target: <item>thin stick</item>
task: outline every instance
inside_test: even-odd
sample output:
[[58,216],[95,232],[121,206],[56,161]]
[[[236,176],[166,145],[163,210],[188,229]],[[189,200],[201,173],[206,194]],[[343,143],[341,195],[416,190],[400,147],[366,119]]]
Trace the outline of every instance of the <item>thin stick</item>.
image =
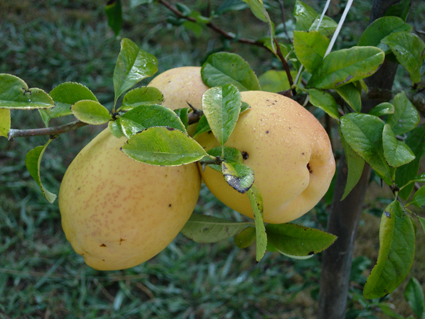
[[68,123],[60,126],[47,128],[31,129],[20,130],[18,129],[10,129],[8,135],[8,139],[11,140],[17,137],[27,137],[34,136],[49,135],[53,135],[53,136],[62,134],[79,128],[89,124],[79,121],[73,121],[75,122]]
[[286,25],[285,13],[284,4],[283,0],[278,0],[279,2],[280,7],[282,16],[282,20],[285,34],[288,40],[292,43],[292,39],[289,36]]
[[275,37],[274,41],[276,45],[277,53],[277,54],[283,65],[287,75],[290,86],[292,91],[292,95],[294,96],[296,95],[296,91],[295,88],[291,87],[293,86],[293,81],[292,76],[290,72],[289,66],[284,58],[279,46],[278,42]]
[[339,22],[336,30],[332,38],[327,50],[325,54],[325,57],[330,53],[338,36],[347,15],[350,9],[353,2],[353,0],[348,0],[347,4],[345,8],[342,16]]

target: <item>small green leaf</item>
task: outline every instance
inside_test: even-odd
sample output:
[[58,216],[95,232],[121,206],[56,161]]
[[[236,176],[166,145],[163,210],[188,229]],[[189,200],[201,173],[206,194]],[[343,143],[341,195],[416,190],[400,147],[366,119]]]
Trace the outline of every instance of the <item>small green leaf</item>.
[[352,109],[356,112],[360,112],[361,110],[361,93],[353,83],[349,83],[349,84],[341,86],[335,89],[337,92]]
[[235,126],[239,116],[241,104],[241,96],[235,85],[229,84],[222,87],[215,87],[210,89],[205,92],[202,98],[202,108],[210,126],[211,130],[221,145],[224,145],[232,132]]
[[297,0],[295,4],[293,14],[296,20],[296,25],[295,29],[298,30],[305,31],[309,31],[312,24],[318,15],[318,13],[311,7],[301,1]]
[[175,109],[173,110],[180,119],[187,131],[188,123],[188,115],[190,108],[178,108],[180,109]]
[[400,2],[393,5],[385,12],[385,16],[396,16],[401,18],[405,21],[406,21],[408,14],[410,10],[410,0],[401,0]]
[[425,310],[424,295],[422,287],[418,280],[416,278],[412,277],[409,281],[405,289],[404,296],[406,300],[415,314],[417,318],[422,319],[425,312]]
[[369,114],[372,115],[379,117],[385,115],[394,114],[395,110],[394,106],[390,103],[386,102],[382,102],[384,103],[381,103],[376,106],[369,111]]
[[413,27],[409,24],[404,22],[401,18],[392,16],[388,16],[377,19],[370,24],[363,33],[358,43],[358,46],[378,46],[381,42],[382,39],[395,32],[404,31],[411,32]]
[[242,249],[246,248],[250,246],[255,242],[256,236],[256,232],[255,227],[250,226],[242,230],[234,239],[235,243],[238,248]]
[[222,170],[223,176],[227,183],[234,189],[240,193],[244,193],[248,191],[252,186],[254,182],[254,173],[252,169],[247,166],[243,164],[233,163],[227,163],[223,161],[222,164]]
[[355,152],[361,156],[375,171],[388,185],[392,185],[392,177],[395,169],[389,167],[385,160],[383,148],[382,133],[384,126],[384,122],[377,117],[371,115],[360,113],[351,113],[341,117],[341,131],[345,140]]
[[419,83],[421,80],[421,76],[420,69],[424,60],[425,56],[425,44],[419,37],[412,33],[408,32],[395,32],[386,37],[382,41],[383,43],[388,45],[400,64],[410,73],[410,77],[413,83]]
[[200,119],[196,128],[195,133],[193,137],[194,138],[195,138],[199,135],[206,132],[211,131],[211,129],[208,123],[207,119],[205,115],[202,115]]
[[321,109],[326,112],[329,116],[337,120],[339,120],[338,106],[335,100],[331,94],[326,92],[322,90],[314,89],[308,89],[308,95],[309,93],[311,103],[315,106]]
[[164,97],[160,90],[154,87],[141,87],[128,91],[124,96],[122,105],[119,109],[123,111],[128,111],[138,106],[143,105],[151,105],[155,104],[157,105],[162,104]]
[[425,155],[425,126],[418,126],[413,130],[406,133],[406,138],[404,141],[410,148],[416,156],[415,160],[406,165],[399,167],[396,172],[396,183],[399,187],[403,186],[399,192],[399,196],[406,201],[409,197],[414,187],[414,183],[409,183],[409,181],[415,178],[418,173],[419,168],[422,156]]
[[120,119],[115,120],[117,121],[111,121],[108,123],[108,127],[111,132],[115,137],[120,138],[124,136],[124,135],[121,129],[121,125],[118,123],[116,122]]
[[241,91],[256,90],[260,90],[260,84],[254,72],[246,61],[238,55],[232,53],[222,52],[216,53],[209,56],[207,60],[203,65],[201,69],[201,76],[204,83],[209,87],[213,87],[222,86],[228,84],[233,84]]
[[405,213],[401,204],[396,200],[389,205],[382,216],[381,221],[379,239],[380,237],[380,246],[378,260],[370,275],[364,288],[363,294],[365,298],[369,299],[380,298],[390,293],[399,286],[408,274],[413,262],[415,250],[415,239],[414,230],[409,216]]
[[47,93],[40,89],[34,88],[29,89],[26,83],[18,77],[8,74],[0,74],[0,109],[6,108],[9,109],[45,109],[54,107],[54,103],[51,97]]
[[39,186],[44,197],[48,202],[53,203],[58,196],[50,192],[43,186],[41,182],[40,167],[41,160],[45,150],[49,144],[53,140],[49,140],[46,144],[42,146],[38,146],[28,152],[25,159],[25,163],[28,171],[33,178]]
[[316,229],[289,223],[284,224],[267,224],[266,229],[268,239],[279,252],[292,256],[310,256],[318,253],[329,247],[337,238],[336,236]]
[[127,138],[129,138],[144,129],[156,126],[165,126],[176,129],[186,133],[186,130],[184,125],[174,111],[160,105],[141,105],[134,108],[122,115],[119,119],[119,123],[122,131]]
[[113,118],[111,116],[108,110],[98,102],[90,100],[81,100],[74,104],[71,109],[74,116],[82,122],[94,125],[98,125],[106,123]]
[[414,195],[412,204],[418,207],[420,207],[425,206],[425,186],[423,186],[419,188]]
[[391,126],[393,130],[396,135],[402,134],[410,131],[414,129],[418,125],[420,118],[418,112],[414,106],[407,97],[404,91],[397,94],[394,98],[392,104],[394,105],[395,111],[393,114],[389,115],[387,121]]
[[140,49],[135,43],[128,39],[124,38],[121,42],[121,50],[118,57],[114,72],[113,78],[115,94],[115,102],[126,91],[145,78],[151,76],[157,72],[158,68],[158,63],[156,58],[152,55]]
[[129,157],[137,161],[153,165],[157,165],[174,166],[188,164],[199,160],[207,155],[203,147],[185,133],[177,129],[166,127],[152,127],[134,135],[123,145],[122,150]]
[[108,20],[108,25],[114,32],[117,37],[122,27],[122,11],[121,0],[109,0],[105,8],[105,12]]
[[423,230],[425,233],[425,218],[423,218],[419,216],[417,216],[418,220],[419,220]]
[[266,251],[267,247],[267,236],[263,220],[263,200],[261,194],[254,184],[247,192],[253,211],[256,231],[256,259],[258,263],[263,257]]
[[[259,81],[262,89],[262,91],[272,92],[275,93],[285,91],[291,89],[290,84],[286,72],[284,71],[269,70],[264,73],[259,77]],[[294,80],[297,74],[295,71],[292,71],[291,74]]]
[[5,136],[7,139],[11,124],[10,110],[8,109],[0,109],[0,136]]
[[327,48],[330,42],[330,40],[318,31],[312,31],[308,32],[302,31],[294,31],[294,46],[295,52],[300,62],[303,64],[307,71],[313,74],[314,72],[321,64],[325,55]]
[[332,52],[324,58],[322,65],[315,71],[308,83],[308,87],[312,87],[326,89],[336,88],[355,81],[368,77],[376,72],[380,66],[384,61],[385,55],[383,51],[375,47],[354,47]]
[[389,165],[394,167],[398,167],[408,163],[415,159],[415,155],[411,150],[406,144],[402,142],[397,140],[389,124],[385,124],[383,131],[383,141],[384,155]]
[[198,243],[214,243],[237,235],[248,226],[253,225],[251,222],[235,222],[211,216],[203,215],[193,213],[186,224],[181,231],[182,234],[187,237]]
[[[79,83],[71,82],[65,82],[57,86],[49,93],[55,103],[55,107],[43,111],[49,119],[61,117],[73,114],[72,113],[71,106],[77,102],[83,100],[90,100],[98,102],[96,96],[85,86]],[[49,120],[45,119],[46,127]]]
[[340,131],[340,135],[341,141],[343,146],[347,164],[348,170],[347,177],[347,181],[344,192],[343,196],[341,197],[341,201],[346,198],[346,197],[357,184],[361,177],[363,172],[365,162],[350,146],[345,140],[343,135]]

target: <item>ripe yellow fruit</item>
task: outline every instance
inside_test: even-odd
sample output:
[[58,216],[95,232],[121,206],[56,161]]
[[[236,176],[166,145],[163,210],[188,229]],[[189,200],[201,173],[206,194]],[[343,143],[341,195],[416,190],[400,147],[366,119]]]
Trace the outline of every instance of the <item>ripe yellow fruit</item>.
[[169,167],[148,165],[132,160],[119,150],[127,139],[114,137],[106,128],[80,152],[68,168],[62,182],[59,194],[59,206],[62,218],[62,226],[67,238],[77,253],[83,256],[87,265],[100,270],[115,270],[133,267],[153,257],[165,248],[177,235],[189,218],[196,204],[199,195],[201,180],[196,164]]
[[[270,223],[285,223],[296,219],[312,209],[324,195],[329,187],[335,171],[335,163],[328,135],[316,118],[303,107],[293,100],[274,93],[258,91],[241,92],[242,100],[250,105],[251,109],[241,114],[236,126],[225,146],[237,148],[244,153],[244,163],[253,169],[255,174],[255,184],[262,194],[264,205],[264,221]],[[226,205],[244,215],[253,218],[253,212],[247,194],[239,193],[226,183],[221,173],[207,167],[205,172],[201,172],[203,180],[213,194]],[[203,133],[197,139],[200,144],[208,150],[220,145],[212,133]]]
[[[163,93],[164,97],[162,105],[173,110],[181,108],[186,108],[190,106],[186,103],[190,103],[195,109],[202,109],[202,95],[209,89],[203,82],[201,76],[201,67],[178,67],[165,71],[154,78],[148,85],[148,87],[154,87],[159,89]],[[197,124],[193,124],[188,127],[188,134],[193,137]]]

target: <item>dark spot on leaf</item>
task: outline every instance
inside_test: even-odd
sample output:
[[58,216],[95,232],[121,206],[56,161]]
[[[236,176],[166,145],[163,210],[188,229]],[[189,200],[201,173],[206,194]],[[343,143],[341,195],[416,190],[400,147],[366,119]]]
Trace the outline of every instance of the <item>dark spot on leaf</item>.
[[243,151],[242,154],[243,159],[246,160],[249,158],[249,154],[245,151]]
[[307,169],[308,169],[310,173],[314,173],[313,172],[311,168],[309,162],[307,165]]
[[108,247],[103,243],[99,246],[102,247]]
[[165,127],[168,129],[166,130],[173,131],[176,129],[170,127]]
[[307,254],[309,255],[314,255],[314,252],[312,251]]
[[203,231],[208,231],[209,229],[210,228],[207,227],[203,228],[202,232]]
[[211,134],[212,132],[213,131],[208,131],[208,134]]
[[384,213],[387,218],[391,218],[391,214],[387,211],[384,211]]

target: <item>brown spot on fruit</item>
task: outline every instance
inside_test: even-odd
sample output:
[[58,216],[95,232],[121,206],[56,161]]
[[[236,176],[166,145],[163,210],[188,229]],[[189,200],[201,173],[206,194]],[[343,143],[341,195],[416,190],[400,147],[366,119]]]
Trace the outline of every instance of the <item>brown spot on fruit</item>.
[[267,129],[266,134],[269,134],[269,130],[268,131]]
[[249,154],[245,151],[243,151],[242,154],[243,159],[246,160],[249,158]]
[[309,162],[307,165],[307,169],[308,169],[310,173],[314,173],[313,172],[311,168]]
[[122,238],[120,238],[120,240],[119,244],[120,246],[122,242],[126,240]]
[[103,243],[99,246],[102,247],[108,247]]
[[169,204],[168,207],[171,207],[172,205],[173,204]]

